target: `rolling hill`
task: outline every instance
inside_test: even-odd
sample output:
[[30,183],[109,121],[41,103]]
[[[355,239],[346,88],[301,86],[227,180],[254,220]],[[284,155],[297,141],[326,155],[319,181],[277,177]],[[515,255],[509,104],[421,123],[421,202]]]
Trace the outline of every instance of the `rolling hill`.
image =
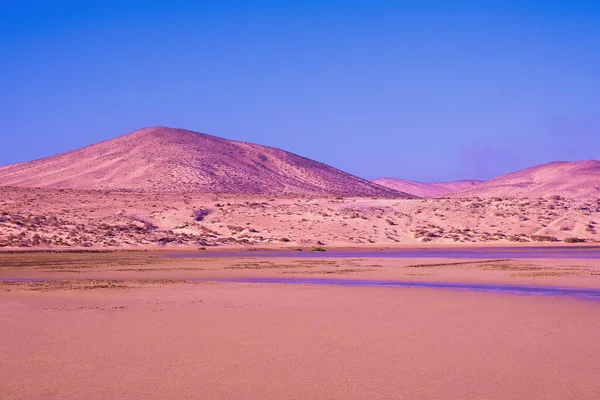
[[188,130],[163,127],[153,127],[136,131],[129,134],[80,149],[34,161],[0,167],[0,186],[61,188],[99,190],[126,190],[160,192],[192,192],[215,193],[371,196],[407,198],[412,196],[370,182],[321,163],[280,149],[254,144],[229,140]]
[[460,190],[452,193],[451,197],[475,197],[488,198],[492,197],[511,198],[546,198],[552,196],[559,196],[577,199],[592,199],[600,197],[600,161],[594,160],[572,162],[553,162],[529,168],[516,172],[501,176],[468,189]]

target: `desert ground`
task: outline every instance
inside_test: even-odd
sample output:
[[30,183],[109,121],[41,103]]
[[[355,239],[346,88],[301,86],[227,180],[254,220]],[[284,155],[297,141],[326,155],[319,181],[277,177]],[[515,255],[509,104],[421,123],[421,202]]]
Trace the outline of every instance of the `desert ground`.
[[32,248],[177,248],[181,247],[196,248],[209,246],[289,248],[322,246],[331,247],[371,247],[413,245],[422,243],[443,244],[504,244],[566,242],[597,242],[599,238],[597,231],[600,220],[600,204],[598,200],[576,200],[559,197],[530,199],[506,199],[502,198],[394,199],[387,198],[237,195],[162,193],[139,193],[132,191],[84,191],[80,190],[1,187],[0,192],[0,247],[7,249]]
[[[270,147],[230,141],[190,131],[156,127],[49,158],[0,168],[0,392],[2,399],[416,399],[600,399],[600,251],[599,240],[600,206],[595,185],[599,162],[553,163],[483,182],[467,181],[430,184],[392,179],[390,189],[320,163]],[[418,255],[389,257],[391,251],[423,249]]]
[[[114,398],[309,399],[483,399],[535,398],[554,399],[596,399],[600,394],[600,343],[600,297],[589,298],[566,295],[531,295],[462,289],[370,286],[366,283],[383,281],[469,283],[476,285],[582,288],[600,294],[600,261],[588,259],[408,259],[307,257],[265,257],[260,255],[222,256],[212,249],[194,254],[151,251],[76,253],[0,253],[0,317],[5,323],[0,331],[0,379],[4,399],[110,399]],[[279,279],[332,279],[330,283],[279,283],[268,280]],[[339,281],[363,282],[365,286],[344,286]]]
[[403,1],[114,1],[22,1],[0,1],[1,90],[0,133],[0,400],[326,400],[566,400],[600,400],[600,80],[600,1],[483,2]]

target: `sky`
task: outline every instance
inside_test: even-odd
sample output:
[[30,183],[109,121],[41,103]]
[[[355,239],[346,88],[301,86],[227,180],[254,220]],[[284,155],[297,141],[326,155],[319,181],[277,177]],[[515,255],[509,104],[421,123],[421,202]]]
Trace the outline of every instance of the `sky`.
[[222,1],[0,0],[0,165],[37,159],[110,139],[141,128],[158,125],[183,128],[232,139],[278,147],[317,160],[365,178],[394,177],[428,182],[464,179],[488,179],[523,168],[556,160],[600,159],[600,1],[460,1],[352,1]]

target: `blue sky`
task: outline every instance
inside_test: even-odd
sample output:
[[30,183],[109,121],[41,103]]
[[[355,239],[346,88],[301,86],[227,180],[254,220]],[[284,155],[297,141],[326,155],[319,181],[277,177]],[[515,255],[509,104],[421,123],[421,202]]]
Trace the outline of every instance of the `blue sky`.
[[0,165],[44,157],[121,135],[143,127],[158,125],[186,128],[228,138],[275,146],[309,157],[366,178],[389,176],[426,181],[474,178],[484,179],[552,160],[600,159],[600,1],[301,1],[68,1],[0,0],[3,14],[0,35]]

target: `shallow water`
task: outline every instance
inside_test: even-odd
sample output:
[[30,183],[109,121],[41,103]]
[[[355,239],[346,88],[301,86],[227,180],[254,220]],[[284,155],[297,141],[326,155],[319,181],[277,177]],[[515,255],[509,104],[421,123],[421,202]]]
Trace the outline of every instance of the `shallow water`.
[[[503,285],[468,283],[428,282],[384,280],[357,280],[310,278],[246,278],[224,279],[184,279],[191,282],[212,282],[245,283],[284,284],[313,285],[327,285],[350,286],[406,288],[450,289],[455,290],[513,294],[522,295],[557,296],[565,296],[600,301],[600,289],[592,288],[575,288],[544,286]],[[49,282],[58,280],[54,278],[0,278],[0,282]]]
[[514,247],[446,248],[391,249],[385,250],[329,250],[322,252],[306,250],[302,251],[282,250],[273,251],[269,250],[211,251],[212,250],[169,254],[163,256],[170,258],[206,257],[262,257],[327,258],[430,258],[501,259],[507,258],[516,259],[531,259],[535,258],[544,259],[572,259],[576,258],[583,259],[600,259],[600,247],[590,246],[580,246],[574,247],[562,246],[554,247]]
[[558,296],[566,296],[596,300],[600,301],[600,289],[588,288],[576,288],[533,286],[511,285],[497,285],[470,283],[421,282],[378,280],[355,280],[333,279],[305,278],[243,278],[241,279],[235,279],[219,280],[223,282],[250,283],[283,284],[300,284],[323,285],[356,286],[389,287],[394,288],[415,288],[446,289],[470,291],[527,295]]

